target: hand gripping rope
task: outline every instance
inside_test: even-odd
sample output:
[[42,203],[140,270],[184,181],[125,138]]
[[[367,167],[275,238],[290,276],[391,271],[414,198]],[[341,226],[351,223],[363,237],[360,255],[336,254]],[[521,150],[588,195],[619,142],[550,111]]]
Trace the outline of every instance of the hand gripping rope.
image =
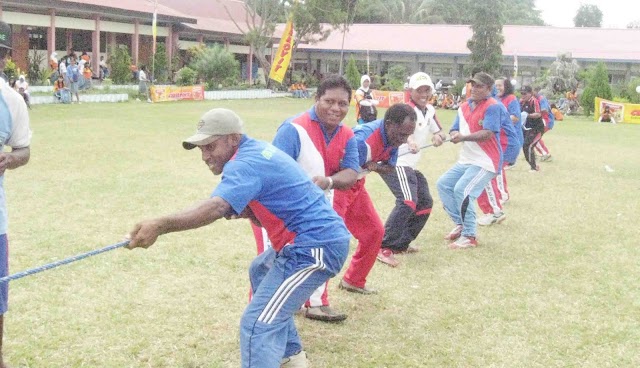
[[0,278],[0,283],[4,283],[9,281],[18,279],[37,273],[63,265],[71,263],[77,261],[102,253],[128,245],[130,241],[128,240],[122,242],[91,251],[74,256],[37,267],[33,268],[11,275]]
[[[431,147],[435,145],[433,144],[426,144],[428,145],[424,145],[420,147],[419,146],[419,150],[425,149]],[[398,155],[398,156],[402,156],[411,153],[411,151],[408,151]],[[442,140],[442,143],[445,143],[451,141],[451,139],[449,138]]]

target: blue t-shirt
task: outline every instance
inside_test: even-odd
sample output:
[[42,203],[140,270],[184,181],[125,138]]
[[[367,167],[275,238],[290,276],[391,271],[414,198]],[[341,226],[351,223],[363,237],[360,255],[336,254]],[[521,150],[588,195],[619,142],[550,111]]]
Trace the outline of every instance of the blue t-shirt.
[[309,245],[325,245],[330,242],[350,239],[350,235],[343,221],[334,210],[321,189],[311,181],[309,177],[292,158],[269,143],[243,136],[234,158],[225,164],[222,174],[222,180],[212,193],[212,197],[220,197],[228,203],[236,214],[240,214],[249,205],[256,216],[268,233],[284,228],[293,235],[294,243]]
[[357,143],[359,155],[359,163],[362,167],[365,163],[373,161],[378,162],[382,161],[392,166],[396,165],[398,154],[398,148],[390,145],[388,141],[384,123],[384,119],[379,119],[368,123],[359,125],[353,129]]

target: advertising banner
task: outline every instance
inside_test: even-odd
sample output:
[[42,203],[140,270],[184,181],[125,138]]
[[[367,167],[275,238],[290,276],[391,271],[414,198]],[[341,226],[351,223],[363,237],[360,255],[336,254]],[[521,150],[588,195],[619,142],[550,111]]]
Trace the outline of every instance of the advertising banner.
[[614,119],[616,123],[622,122],[623,123],[640,124],[640,104],[634,104],[610,101],[596,97],[595,102],[594,120],[597,122],[605,108],[608,107],[611,115]]
[[[379,101],[378,108],[387,108],[395,104],[400,103],[407,103],[409,100],[408,96],[405,92],[401,91],[385,91],[371,90],[372,98]],[[355,105],[355,90],[352,97],[352,104]]]
[[292,20],[289,20],[286,24],[286,26],[278,47],[277,53],[274,55],[271,70],[269,76],[269,78],[280,83],[283,81],[291,59],[291,54],[293,47],[293,27]]
[[155,102],[177,101],[182,100],[204,100],[204,85],[196,85],[192,86],[151,86],[151,99]]

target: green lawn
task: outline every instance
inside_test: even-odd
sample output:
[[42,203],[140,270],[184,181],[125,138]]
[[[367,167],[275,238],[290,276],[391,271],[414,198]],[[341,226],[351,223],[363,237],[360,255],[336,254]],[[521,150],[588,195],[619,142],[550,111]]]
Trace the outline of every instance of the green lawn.
[[[350,314],[346,323],[330,325],[295,317],[313,367],[640,367],[640,303],[637,232],[640,209],[640,125],[599,125],[589,120],[569,117],[544,138],[555,159],[533,175],[522,158],[508,176],[512,200],[506,205],[507,219],[502,225],[479,229],[480,248],[467,251],[450,251],[441,237],[453,226],[441,207],[435,187],[436,179],[456,161],[459,147],[451,144],[429,149],[420,165],[428,178],[435,201],[433,215],[417,241],[421,253],[400,257],[402,264],[397,270],[376,263],[368,283],[381,291],[377,296],[354,295],[337,289],[337,281],[329,285],[333,306]],[[247,268],[256,250],[247,221],[221,221],[199,230],[164,236],[150,250],[118,250],[12,282],[10,310],[6,317],[5,358],[14,367],[239,367],[238,322],[248,298]],[[311,106],[311,100],[266,100],[150,104],[140,103],[37,106],[31,111],[33,134],[31,163],[21,169],[8,172],[5,179],[10,215],[11,270],[15,272],[118,242],[138,220],[178,210],[208,196],[218,181],[201,161],[199,152],[182,150],[181,139],[193,134],[198,117],[212,107],[231,107],[243,117],[250,135],[270,141],[280,121]],[[376,174],[369,176],[367,186],[384,221],[393,206],[393,197]],[[438,110],[445,129],[450,127],[455,112]]]

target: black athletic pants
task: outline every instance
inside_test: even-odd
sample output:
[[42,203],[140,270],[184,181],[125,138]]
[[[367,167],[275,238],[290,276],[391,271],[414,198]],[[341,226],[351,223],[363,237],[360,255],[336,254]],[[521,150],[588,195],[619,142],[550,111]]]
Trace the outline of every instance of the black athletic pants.
[[433,200],[429,190],[428,184],[424,175],[418,171],[406,166],[396,166],[395,171],[388,174],[380,175],[396,198],[396,204],[385,224],[385,234],[382,243],[382,248],[388,248],[395,252],[399,252],[406,251],[412,241],[416,239],[428,220],[433,204]]

